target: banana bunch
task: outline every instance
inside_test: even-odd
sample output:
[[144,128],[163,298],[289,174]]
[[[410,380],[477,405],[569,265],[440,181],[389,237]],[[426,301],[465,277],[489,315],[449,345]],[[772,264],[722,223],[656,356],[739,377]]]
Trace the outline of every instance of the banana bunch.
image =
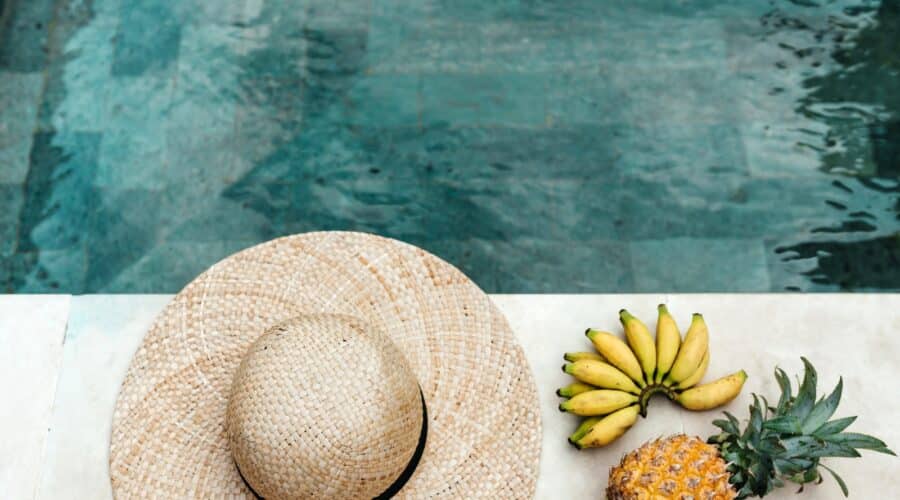
[[703,385],[698,385],[706,373],[709,364],[708,329],[701,314],[695,313],[683,340],[674,318],[669,313],[665,305],[661,304],[658,308],[658,317],[655,340],[644,323],[624,309],[618,313],[625,332],[625,341],[612,333],[591,329],[585,332],[597,352],[575,352],[565,353],[563,371],[573,376],[576,381],[558,390],[557,394],[567,400],[559,405],[560,411],[587,417],[568,440],[579,449],[604,446],[624,434],[637,420],[638,415],[645,417],[649,400],[654,394],[662,393],[689,410],[707,410],[726,404],[738,395],[747,377],[743,370]]

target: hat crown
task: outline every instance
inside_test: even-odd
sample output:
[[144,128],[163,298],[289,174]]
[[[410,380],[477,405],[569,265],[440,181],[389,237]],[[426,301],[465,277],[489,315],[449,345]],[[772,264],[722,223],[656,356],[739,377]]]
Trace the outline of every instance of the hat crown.
[[232,455],[242,475],[257,494],[265,498],[373,498],[388,490],[409,465],[419,443],[423,420],[423,403],[418,383],[405,357],[385,334],[353,317],[336,315],[305,315],[292,318],[269,329],[249,347],[233,379],[226,417],[226,428]]

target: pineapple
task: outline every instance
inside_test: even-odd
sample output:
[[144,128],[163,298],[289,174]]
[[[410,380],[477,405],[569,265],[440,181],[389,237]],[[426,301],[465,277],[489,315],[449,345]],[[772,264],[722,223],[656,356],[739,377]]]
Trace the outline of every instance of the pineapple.
[[640,448],[627,454],[610,472],[607,497],[612,500],[674,499],[713,500],[763,496],[788,482],[800,484],[823,481],[819,468],[825,469],[834,477],[844,494],[848,495],[846,484],[834,471],[819,461],[824,457],[859,457],[858,448],[894,455],[884,442],[867,435],[844,431],[857,417],[848,417],[828,421],[837,408],[842,390],[841,380],[830,396],[816,400],[816,370],[805,358],[801,358],[805,367],[805,374],[797,394],[793,394],[790,380],[782,370],[776,368],[775,375],[782,392],[776,406],[770,406],[764,398],[754,395],[748,424],[742,430],[735,416],[725,412],[727,418],[713,422],[722,432],[709,438],[705,444],[700,438],[677,435],[647,443]]
[[657,439],[626,455],[619,466],[611,471],[607,495],[610,500],[622,500],[664,498],[728,499],[733,499],[737,496],[729,483],[729,475],[716,447],[705,443],[700,438],[683,435],[677,435],[664,439]]

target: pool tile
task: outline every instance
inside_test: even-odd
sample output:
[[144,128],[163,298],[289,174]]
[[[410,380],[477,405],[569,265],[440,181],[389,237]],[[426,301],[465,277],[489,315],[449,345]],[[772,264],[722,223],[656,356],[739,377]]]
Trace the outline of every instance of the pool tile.
[[239,97],[235,106],[235,123],[236,145],[242,155],[248,158],[259,158],[258,150],[263,149],[268,152],[281,143],[298,135],[298,130],[303,130],[305,117],[309,105],[305,100],[306,90],[303,77],[300,72],[283,78],[267,77],[256,78],[249,72],[238,77],[235,91]]
[[75,246],[83,241],[87,220],[96,205],[96,192],[91,188],[96,167],[100,134],[75,132],[71,133],[35,133],[30,159],[30,168],[25,189],[25,202],[21,211],[18,248],[22,251],[49,250],[60,250]]
[[156,189],[162,187],[165,182],[165,174],[168,169],[168,156],[165,149],[165,131],[161,129],[152,129],[152,131],[138,137],[123,130],[106,131],[101,145],[94,185],[101,188],[131,189],[135,188]]
[[[743,167],[742,156],[759,157],[759,151],[745,150],[741,142],[727,126],[700,129],[687,127],[679,134],[662,134],[657,127],[649,127],[641,134],[634,130],[625,129],[614,141],[624,150],[618,167],[622,175],[608,178],[606,189],[620,194],[618,200],[624,220],[621,236],[631,240],[657,239],[661,233],[671,237],[728,238],[759,238],[807,232],[817,227],[830,225],[842,216],[827,202],[832,201],[847,205],[852,197],[833,186],[834,178],[817,174],[792,175],[788,172],[765,174],[753,173],[751,164]],[[705,140],[678,140],[693,133]],[[647,142],[651,137],[660,139]]]
[[629,244],[635,281],[635,292],[715,292],[737,290],[748,292],[760,292],[769,291],[770,287],[764,244],[761,240],[672,238],[655,240],[634,241]]
[[348,109],[347,122],[364,126],[375,127],[414,126],[419,123],[422,112],[422,79],[417,75],[373,75],[361,78],[355,83],[348,93],[346,105]]
[[222,146],[226,142],[231,142],[234,136],[235,126],[235,112],[234,107],[227,104],[218,105],[212,100],[203,95],[195,97],[187,94],[177,95],[171,106],[162,135],[164,140],[165,155],[169,158],[179,156],[184,149],[202,148],[214,145]]
[[[368,28],[368,24],[371,14],[373,2],[366,0],[345,0],[341,2],[334,2],[330,0],[306,0],[304,4],[306,8],[306,27],[315,30],[345,30],[365,32]],[[294,6],[288,4],[282,8],[288,10],[293,10]]]
[[[224,194],[263,213],[287,215],[286,233],[301,229],[308,219],[323,221],[329,227],[359,224],[369,230],[385,231],[397,237],[413,237],[441,228],[491,238],[507,235],[537,235],[564,238],[576,231],[585,238],[614,238],[614,218],[607,214],[616,210],[615,193],[604,189],[614,172],[608,150],[588,147],[608,130],[601,128],[531,131],[526,129],[450,128],[436,126],[420,131],[413,128],[359,129],[355,135],[342,129],[308,129],[295,141],[249,171]],[[321,133],[330,140],[323,141],[315,135]]]
[[41,127],[47,130],[62,130],[71,128],[84,131],[102,132],[107,124],[107,99],[113,84],[110,79],[114,38],[116,33],[116,24],[105,18],[95,18],[91,19],[74,31],[66,42],[70,46],[79,48],[68,52],[68,56],[56,57],[48,69],[48,80],[44,98]]
[[[423,247],[457,266],[489,293],[577,293],[587,291],[627,292],[633,289],[631,266],[627,243],[599,240],[565,241],[525,238],[506,241],[472,238],[456,240],[442,240],[422,242]],[[601,261],[593,257],[598,254],[605,256]]]
[[580,61],[573,49],[570,37],[576,37],[592,30],[592,24],[587,29],[578,22],[573,25],[550,23],[536,23],[525,20],[518,22],[510,22],[501,18],[494,22],[474,25],[467,23],[461,25],[462,43],[459,48],[463,50],[474,45],[477,49],[472,60],[476,65],[474,73],[484,74],[497,73],[508,73],[529,75],[539,73],[553,73],[566,70],[597,67],[589,62]]
[[184,26],[176,76],[177,82],[173,85],[165,118],[166,150],[171,162],[181,157],[186,144],[206,144],[216,141],[232,143],[235,128],[237,79],[242,68],[236,63],[241,45],[240,28],[210,24]]
[[139,124],[155,126],[159,123],[164,122],[164,118],[170,109],[177,82],[169,75],[148,75],[140,77],[125,77],[113,78],[110,82],[108,96],[104,105],[105,115],[108,129],[116,130],[129,128]]
[[545,84],[541,76],[531,75],[462,74],[456,75],[423,75],[423,124],[428,125],[440,123],[471,126],[475,125],[541,127],[545,122],[545,102],[543,98]]
[[114,191],[102,191],[100,204],[89,219],[89,227],[85,237],[89,251],[87,255],[86,288],[90,290],[100,290],[119,275],[122,271],[138,261],[156,245],[161,231],[179,217],[166,209],[166,199],[164,193],[158,191],[143,189],[123,189]]
[[245,25],[253,20],[254,4],[259,4],[261,0],[222,0],[215,2],[210,2],[203,0],[182,0],[178,6],[178,11],[183,17],[191,20],[193,25],[215,25],[224,26]]
[[820,157],[818,152],[810,148],[802,146],[802,144],[817,141],[816,137],[824,137],[825,128],[819,122],[794,120],[774,123],[756,121],[740,124],[741,135],[747,154],[748,169],[756,176],[772,178],[797,177],[802,176],[811,177],[820,176]]
[[634,290],[635,286],[630,253],[628,245],[621,242],[598,240],[568,241],[553,241],[547,242],[524,240],[513,240],[505,247],[512,255],[498,254],[498,293],[511,293],[525,290],[529,293],[583,293],[588,291],[625,292]]
[[26,293],[59,293],[64,290],[73,293],[80,293],[84,292],[87,259],[86,250],[82,244],[62,250],[42,250],[31,255],[31,261],[26,264],[27,274],[18,274],[14,277],[17,282],[16,291]]
[[[23,204],[23,186],[19,184],[0,183],[0,260],[8,259],[15,251],[17,242],[18,235],[20,211]],[[0,287],[4,281],[0,277]]]
[[12,294],[15,292],[16,288],[12,278],[13,274],[13,263],[16,255],[6,256],[8,255],[0,255],[0,293],[5,294]]
[[305,107],[308,113],[320,114],[341,103],[344,95],[364,69],[365,63],[365,43],[367,35],[365,30],[342,28],[321,27],[304,29],[303,36],[305,47],[303,66]]
[[0,70],[0,105],[4,112],[3,120],[0,124],[0,147],[8,146],[16,142],[22,134],[33,132],[34,120],[44,81],[44,75],[32,73],[18,73]]
[[376,51],[371,60],[371,70],[376,73],[397,74],[409,74],[418,73],[434,75],[449,74],[522,74],[547,73],[588,66],[596,69],[596,64],[580,61],[568,39],[572,34],[571,28],[545,23],[520,23],[505,21],[474,23],[461,22],[447,19],[439,12],[417,24],[415,29],[395,34],[385,30],[391,38],[383,42],[390,45],[390,51],[381,45],[375,45]]
[[[241,35],[246,43],[242,46],[238,63],[241,68],[241,82],[270,79],[283,80],[297,79],[306,75],[307,60],[310,56],[326,63],[339,56],[347,54],[345,48],[359,52],[365,44],[353,43],[346,47],[339,42],[340,35],[337,31],[333,32],[334,36],[323,39],[323,30],[309,28],[309,8],[298,8],[284,4],[266,2],[259,15],[248,26]],[[352,35],[352,30],[348,27],[343,35]],[[359,37],[364,33],[360,30]]]
[[19,144],[5,148],[0,148],[0,182],[9,183],[22,183],[27,176],[29,152],[31,148],[30,134],[27,139],[23,139]]
[[[871,127],[861,121],[852,120],[830,124],[803,118],[798,116],[781,122],[750,122],[741,125],[742,136],[748,152],[748,162],[753,174],[763,176],[822,178],[822,171],[838,173],[851,172],[865,176],[892,176],[879,174],[877,137],[873,137]],[[877,129],[879,124],[873,122],[871,126]]]
[[212,203],[206,203],[200,209],[184,213],[182,220],[175,222],[168,236],[168,240],[174,242],[195,242],[212,243],[222,240],[223,236],[239,241],[256,242],[266,241],[281,235],[276,233],[270,215],[258,212],[240,201],[219,198]]
[[[191,137],[187,135],[177,136],[176,132],[170,132],[167,143],[165,177],[157,180],[158,187],[167,192],[170,198],[184,200],[185,204],[184,209],[189,213],[197,213],[212,203],[238,179],[243,175],[248,166],[236,157],[231,136],[217,137]],[[192,211],[191,204],[197,208]]]
[[243,84],[245,93],[253,89],[249,82],[274,80],[286,83],[293,81],[299,83],[301,76],[305,74],[306,53],[308,48],[308,43],[302,32],[296,33],[292,31],[300,28],[292,26],[290,34],[284,36],[282,43],[276,44],[271,42],[272,38],[278,36],[278,31],[273,31],[276,27],[261,30],[259,34],[251,34],[241,50],[241,56],[237,60],[240,67],[240,80]]
[[276,123],[251,120],[249,116],[243,114],[245,110],[240,110],[238,114],[235,137],[235,165],[243,171],[226,191],[241,190],[249,184],[282,183],[310,181],[314,178],[311,172],[306,169],[304,159],[313,157],[303,154],[305,142],[303,138],[314,134],[314,131],[306,131],[300,136],[286,132]]
[[[449,72],[476,72],[482,67],[478,44],[479,34],[474,32],[478,27],[444,22],[426,17],[415,17],[419,22],[407,24],[401,23],[396,24],[378,13],[372,23],[368,39],[372,45],[372,51],[367,60],[367,71],[380,74],[437,74]],[[471,29],[469,38],[460,36],[467,28]]]
[[[382,64],[393,62],[398,63],[403,54],[408,52],[420,39],[422,30],[427,28],[429,23],[426,17],[428,10],[427,4],[423,2],[408,2],[391,0],[372,3],[372,10],[367,32],[366,49],[366,72],[371,73],[376,73]],[[403,74],[417,74],[417,70],[399,73]]]
[[[166,146],[166,136],[167,114],[171,111],[175,84],[170,77],[146,76],[139,78],[116,78],[112,80],[106,104],[103,138],[100,148],[94,185],[103,188],[114,187],[122,189],[141,188],[154,189],[162,186],[167,165]],[[135,127],[139,127],[142,133],[134,134]]]
[[893,121],[883,121],[869,125],[868,130],[871,140],[873,167],[873,171],[867,174],[874,177],[891,177],[900,178],[900,118]]
[[31,139],[35,129],[38,104],[43,83],[43,75],[34,73],[30,74],[21,74],[0,70],[0,109],[3,113],[0,123],[0,183],[24,183],[28,168],[28,156],[31,146]]
[[460,0],[452,2],[424,2],[428,16],[458,22],[477,24],[487,22],[506,22],[522,24],[533,23],[559,23],[594,22],[601,21],[609,16],[611,12],[621,10],[623,6],[614,2],[598,4],[589,0],[574,0],[567,2],[565,10],[556,5],[537,2],[522,3],[515,0],[499,0],[489,4],[481,3],[476,0]]
[[45,81],[43,87],[37,115],[37,123],[35,129],[42,132],[51,132],[55,131],[54,122],[59,119],[59,115],[56,110],[66,98],[66,89],[63,79],[63,73],[66,65],[54,62],[48,65],[45,71]]
[[618,234],[627,240],[636,241],[657,239],[663,237],[684,237],[695,238],[713,237],[735,238],[761,236],[769,231],[766,215],[772,213],[771,209],[759,208],[748,210],[740,203],[733,203],[726,200],[730,192],[732,196],[741,196],[743,191],[739,185],[729,188],[698,191],[694,201],[682,200],[670,193],[670,189],[677,189],[662,182],[654,182],[626,177],[618,183],[619,196],[617,200],[620,204]]
[[225,257],[243,249],[254,245],[257,241],[235,241],[224,240],[206,243],[194,241],[186,242],[162,242],[147,251],[142,257],[123,269],[112,279],[98,289],[103,293],[143,293],[176,292],[213,264]]
[[865,292],[889,288],[900,279],[900,271],[896,263],[900,262],[900,238],[897,233],[884,235],[868,232],[844,232],[832,234],[819,234],[795,243],[783,243],[772,248],[774,255],[769,262],[770,266],[781,272],[788,271],[798,273],[805,279],[788,281],[779,285],[817,291],[824,290],[845,292],[852,291]]
[[[648,179],[647,172],[661,173],[654,181],[676,187],[680,185],[678,175],[689,176],[693,171],[709,172],[707,177],[712,183],[717,179],[727,179],[731,184],[747,177],[747,159],[739,130],[727,122],[710,124],[690,122],[667,121],[655,123],[633,124],[618,129],[617,134],[606,139],[612,147],[621,152],[620,167],[623,173],[635,175]],[[718,188],[723,184],[705,186],[701,180],[695,181],[703,187]]]
[[91,4],[91,9],[95,17],[107,21],[118,19],[121,14],[121,0],[94,0]]
[[723,23],[717,19],[685,19],[661,15],[629,16],[626,9],[619,18],[613,13],[600,24],[586,25],[584,31],[584,36],[572,37],[573,53],[584,61],[589,61],[593,67],[601,67],[608,71],[616,73],[626,72],[636,68],[705,68],[726,60],[727,47]]
[[732,124],[740,117],[740,109],[734,104],[733,89],[738,81],[737,77],[727,66],[711,64],[707,66],[671,66],[630,68],[626,71],[610,71],[607,85],[622,93],[623,98],[615,102],[621,106],[627,106],[630,114],[625,116],[634,124],[651,122],[676,123],[685,125],[702,124]]
[[615,176],[616,163],[622,152],[615,146],[622,128],[615,125],[586,125],[534,129],[514,127],[467,127],[438,124],[425,127],[420,137],[414,135],[391,142],[394,146],[418,152],[422,163],[454,170],[451,174],[462,183],[473,176],[483,179],[496,179],[504,183],[515,182],[520,179],[571,179],[583,182],[599,181],[601,176]]
[[636,117],[632,114],[632,106],[627,99],[628,88],[624,88],[614,83],[611,75],[605,72],[584,73],[575,71],[552,73],[547,77],[545,94],[547,117],[550,126],[569,126],[585,124],[600,124],[609,125],[627,123]]
[[241,69],[238,61],[246,47],[244,29],[239,26],[204,23],[196,23],[183,26],[180,41],[175,90],[196,95],[204,93],[223,102],[232,101],[235,80]]
[[[879,151],[878,147],[886,143],[880,140],[880,131],[886,132],[884,126],[891,123],[879,123],[873,120],[858,119],[851,121],[838,121],[830,124],[827,131],[818,143],[814,139],[808,142],[814,147],[819,146],[823,151],[821,155],[821,170],[833,172],[845,172],[849,170],[864,177],[898,177],[900,170],[898,157],[890,153],[886,157],[878,158]],[[878,159],[883,159],[883,167],[888,167],[884,170],[880,169]]]
[[46,52],[49,27],[53,18],[54,6],[54,0],[6,0],[11,4],[6,7],[7,17],[0,21],[5,23],[0,28],[0,70],[27,73],[34,73],[42,71],[46,60]]
[[111,70],[113,76],[139,76],[149,72],[165,70],[177,60],[181,33],[181,25],[177,16],[167,2],[160,0],[149,0],[141,2],[123,2],[119,27],[116,37]]
[[163,141],[155,142],[160,139],[151,135],[144,137],[136,137],[123,133],[113,133],[108,131],[104,135],[104,139],[101,146],[94,185],[100,189],[114,188],[123,190],[132,189],[158,189],[166,182],[164,176],[168,168],[168,161],[164,148],[160,145]]
[[308,8],[299,8],[294,4],[288,4],[277,2],[269,2],[265,0],[244,0],[244,13],[246,24],[240,23],[235,26],[250,30],[247,35],[258,35],[282,37],[292,40],[293,36],[302,32],[309,17]]
[[[799,256],[796,252],[780,250],[783,243],[768,239],[765,243],[765,249],[767,264],[767,269],[771,278],[771,291],[776,292],[835,292],[840,291],[838,285],[825,283],[814,283],[809,276],[815,274],[818,263],[815,257],[794,258]],[[776,253],[776,247],[781,251]]]
[[852,200],[853,196],[832,183],[840,177],[814,176],[783,177],[774,175],[772,176],[755,176],[746,183],[744,191],[755,207],[767,218],[767,222],[773,234],[780,234],[789,240],[792,236],[806,234],[818,228],[832,226],[846,217],[845,211],[834,207],[833,203],[849,207],[859,207],[861,202]]

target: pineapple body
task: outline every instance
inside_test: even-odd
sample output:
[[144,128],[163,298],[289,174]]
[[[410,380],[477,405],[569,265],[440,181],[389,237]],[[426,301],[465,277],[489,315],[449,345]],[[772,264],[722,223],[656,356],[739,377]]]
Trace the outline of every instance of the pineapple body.
[[720,456],[717,448],[704,442],[698,438],[684,435],[675,435],[647,443],[626,455],[618,466],[611,468],[607,493],[608,500],[656,500],[660,499],[687,500],[732,500],[738,495],[730,485],[725,461]]

